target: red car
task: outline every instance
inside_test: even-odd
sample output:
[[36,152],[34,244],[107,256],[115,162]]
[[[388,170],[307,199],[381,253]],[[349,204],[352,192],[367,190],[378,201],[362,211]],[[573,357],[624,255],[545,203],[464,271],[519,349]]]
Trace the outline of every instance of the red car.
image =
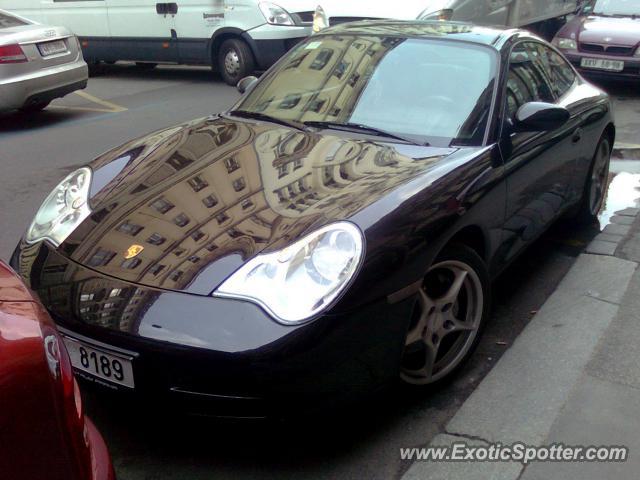
[[640,0],[589,0],[582,5],[580,14],[567,23],[558,33],[553,41],[554,45],[559,48],[575,67],[585,75],[614,78],[640,79]]
[[108,450],[101,435],[91,421],[84,415],[81,397],[64,344],[48,314],[7,265],[0,260],[0,478],[14,480],[111,480],[115,478]]

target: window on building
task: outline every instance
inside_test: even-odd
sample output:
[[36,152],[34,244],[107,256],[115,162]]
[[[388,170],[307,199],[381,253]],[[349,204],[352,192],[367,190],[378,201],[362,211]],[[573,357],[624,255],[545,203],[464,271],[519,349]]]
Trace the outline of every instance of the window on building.
[[165,243],[166,242],[166,238],[157,233],[153,233],[147,240],[147,243],[157,246],[159,246]]
[[189,217],[185,214],[181,213],[175,217],[173,221],[176,225],[180,227],[184,227],[190,223],[190,221]]
[[239,169],[241,167],[240,166],[236,159],[232,157],[229,158],[224,161],[227,171],[229,174]]
[[121,267],[124,269],[132,270],[138,267],[142,262],[139,258],[130,258],[132,259],[128,259],[124,260],[121,264]]
[[168,212],[175,207],[174,206],[174,205],[163,197],[160,197],[150,204],[150,206],[160,213],[164,214]]
[[91,267],[95,267],[106,266],[117,254],[114,252],[98,248],[91,258],[89,259],[88,264]]
[[216,206],[218,203],[218,201],[215,196],[211,195],[209,195],[202,200],[203,204],[208,208],[212,208]]
[[139,225],[127,222],[126,222],[122,224],[116,230],[120,232],[131,236],[135,236],[143,230],[143,227]]
[[206,188],[210,184],[203,179],[199,176],[196,176],[189,180],[188,183],[192,189],[196,192],[198,192]]

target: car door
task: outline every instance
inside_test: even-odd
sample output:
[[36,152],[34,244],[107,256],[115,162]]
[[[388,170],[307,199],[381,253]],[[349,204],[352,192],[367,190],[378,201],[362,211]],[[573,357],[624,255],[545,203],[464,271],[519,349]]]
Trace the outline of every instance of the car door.
[[178,62],[178,48],[175,29],[175,17],[176,3],[158,2],[154,0],[107,0],[109,25],[112,38],[111,44],[113,60],[127,60],[149,62]]
[[507,187],[507,212],[504,230],[502,260],[508,263],[526,246],[536,239],[562,212],[569,203],[576,163],[577,149],[573,148],[572,134],[576,127],[574,118],[558,130],[539,132],[514,132],[515,114],[521,106],[529,102],[540,102],[557,103],[558,98],[541,58],[540,42],[529,41],[517,44],[513,47],[508,68],[505,95],[505,116],[501,144]]
[[178,41],[179,55],[181,63],[198,64],[211,62],[210,41],[216,31],[225,26],[226,4],[225,0],[175,0],[177,7],[177,12],[174,19]]

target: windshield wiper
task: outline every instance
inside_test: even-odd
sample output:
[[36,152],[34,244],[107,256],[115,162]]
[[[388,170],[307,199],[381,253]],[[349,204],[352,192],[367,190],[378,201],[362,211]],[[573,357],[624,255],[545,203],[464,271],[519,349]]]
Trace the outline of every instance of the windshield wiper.
[[279,118],[263,113],[244,110],[232,110],[225,113],[229,115],[243,118],[260,120],[285,126],[299,130],[306,131],[305,126],[298,122],[283,119]]
[[415,145],[424,146],[429,146],[429,142],[419,142],[415,140],[371,126],[354,123],[344,123],[328,121],[305,121],[304,125],[309,127],[333,129],[352,132],[356,132],[373,134],[377,136],[395,139],[398,140]]

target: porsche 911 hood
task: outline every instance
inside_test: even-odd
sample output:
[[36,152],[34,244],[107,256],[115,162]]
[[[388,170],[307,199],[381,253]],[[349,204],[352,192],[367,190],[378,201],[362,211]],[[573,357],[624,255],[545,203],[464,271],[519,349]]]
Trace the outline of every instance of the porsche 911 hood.
[[266,249],[278,249],[311,230],[333,221],[348,219],[386,194],[431,168],[455,149],[392,145],[365,139],[360,140],[300,131],[271,124],[225,118],[212,117],[151,135],[105,155],[91,165],[94,172],[90,203],[93,213],[61,246],[60,251],[75,261],[101,273],[142,285],[206,295],[246,261]]

